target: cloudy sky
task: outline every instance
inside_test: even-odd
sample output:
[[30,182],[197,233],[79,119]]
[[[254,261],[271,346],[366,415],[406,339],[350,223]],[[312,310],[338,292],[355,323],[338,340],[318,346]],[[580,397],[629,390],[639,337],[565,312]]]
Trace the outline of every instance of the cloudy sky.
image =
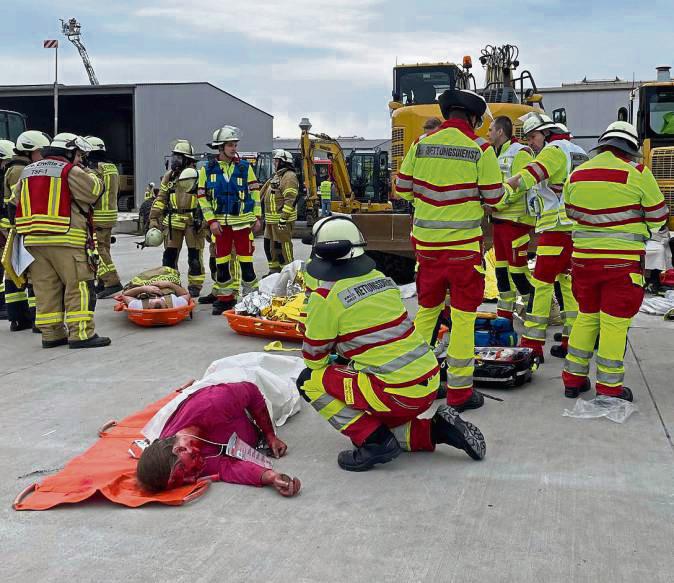
[[674,64],[674,37],[671,33],[671,1],[651,0],[647,5],[623,0],[546,1],[460,0],[247,0],[238,4],[219,0],[70,1],[34,0],[9,3],[3,9],[3,33],[0,39],[0,84],[53,83],[53,53],[42,48],[43,39],[60,38],[60,80],[68,85],[88,82],[75,48],[60,35],[60,18],[78,17],[83,27],[83,38],[101,83],[188,81],[208,81],[275,115],[275,136],[296,137],[300,117],[309,116],[316,131],[345,136],[386,137],[390,132],[388,110],[393,64],[428,61],[460,61],[464,54],[472,55],[478,83],[483,77],[477,58],[483,45],[509,43],[519,45],[521,64],[532,71],[539,87],[592,78],[652,79],[656,64]]

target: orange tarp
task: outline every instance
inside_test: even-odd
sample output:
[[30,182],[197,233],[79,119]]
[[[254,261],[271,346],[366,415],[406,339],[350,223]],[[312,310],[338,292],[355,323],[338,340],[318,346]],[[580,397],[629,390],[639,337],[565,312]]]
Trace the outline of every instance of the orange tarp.
[[[13,506],[15,510],[45,510],[61,504],[77,503],[87,499],[99,492],[110,501],[133,508],[152,502],[157,502],[169,505],[181,505],[203,495],[210,484],[209,480],[158,493],[151,493],[140,488],[135,479],[136,460],[130,456],[128,450],[134,440],[143,438],[141,430],[160,408],[175,396],[174,392],[101,432],[99,440],[82,454],[73,459],[58,473],[45,479],[41,483],[31,485],[18,495]],[[178,391],[192,383],[182,386]]]

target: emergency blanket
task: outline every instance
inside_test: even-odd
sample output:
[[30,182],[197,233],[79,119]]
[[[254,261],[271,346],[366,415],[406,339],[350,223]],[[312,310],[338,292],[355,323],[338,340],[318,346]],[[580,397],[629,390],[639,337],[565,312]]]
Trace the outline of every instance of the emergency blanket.
[[651,315],[664,316],[674,309],[674,291],[670,290],[666,292],[664,297],[657,296],[645,298],[643,301],[639,311],[646,314]]
[[152,502],[157,502],[168,505],[181,505],[197,498],[206,492],[211,481],[204,479],[194,484],[157,493],[148,492],[139,487],[135,478],[137,460],[128,453],[133,441],[146,437],[151,441],[157,437],[166,422],[182,401],[201,388],[215,384],[248,381],[257,385],[264,397],[272,419],[277,427],[284,424],[289,417],[300,411],[300,397],[294,382],[304,366],[301,358],[261,353],[245,353],[214,361],[207,369],[202,379],[186,385],[100,432],[98,441],[82,454],[74,458],[58,473],[30,486],[18,495],[13,506],[15,510],[45,510],[63,504],[81,502],[99,493],[112,502],[133,508]]

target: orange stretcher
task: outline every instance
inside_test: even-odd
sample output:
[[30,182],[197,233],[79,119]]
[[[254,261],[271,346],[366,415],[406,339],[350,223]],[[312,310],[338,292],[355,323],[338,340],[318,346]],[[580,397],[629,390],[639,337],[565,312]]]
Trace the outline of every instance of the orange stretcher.
[[[148,492],[138,485],[135,478],[137,460],[128,453],[133,440],[144,438],[140,431],[162,406],[175,397],[175,391],[168,395],[120,421],[109,421],[99,431],[99,440],[82,454],[73,459],[55,475],[46,478],[40,483],[31,484],[18,494],[13,504],[14,510],[46,510],[62,504],[70,504],[83,501],[100,492],[103,496],[112,502],[133,508],[152,502],[157,502],[168,505],[182,505],[202,496],[210,486],[210,480],[204,479],[196,483],[157,493]],[[177,389],[178,392],[191,385],[191,381]]]
[[268,320],[246,315],[236,314],[235,310],[228,310],[223,313],[232,329],[238,334],[252,336],[260,336],[268,338],[277,338],[301,342],[303,339],[302,333],[297,329],[297,323]]
[[173,308],[157,309],[135,309],[130,308],[123,302],[118,302],[114,307],[114,311],[121,312],[126,312],[129,320],[135,324],[144,327],[171,326],[178,324],[188,318],[193,319],[192,311],[197,306],[191,298],[187,305]]

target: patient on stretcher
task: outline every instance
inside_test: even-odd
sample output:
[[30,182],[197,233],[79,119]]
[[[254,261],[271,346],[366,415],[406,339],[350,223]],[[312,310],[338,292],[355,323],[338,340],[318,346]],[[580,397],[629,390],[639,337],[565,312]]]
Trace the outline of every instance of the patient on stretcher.
[[224,455],[224,447],[233,433],[251,446],[255,446],[262,436],[275,458],[286,455],[287,445],[277,437],[262,394],[254,384],[247,382],[216,384],[203,388],[190,395],[167,420],[158,439],[143,450],[137,468],[137,479],[144,488],[155,492],[196,482],[200,478],[209,478],[226,482],[259,486],[272,486],[283,496],[294,496],[299,492],[301,485],[299,480],[266,468],[249,461],[238,459]]
[[159,309],[174,308],[185,306],[189,303],[190,296],[188,291],[180,285],[180,274],[175,270],[167,266],[148,270],[134,277],[115,298],[117,301],[125,303],[130,309]]

